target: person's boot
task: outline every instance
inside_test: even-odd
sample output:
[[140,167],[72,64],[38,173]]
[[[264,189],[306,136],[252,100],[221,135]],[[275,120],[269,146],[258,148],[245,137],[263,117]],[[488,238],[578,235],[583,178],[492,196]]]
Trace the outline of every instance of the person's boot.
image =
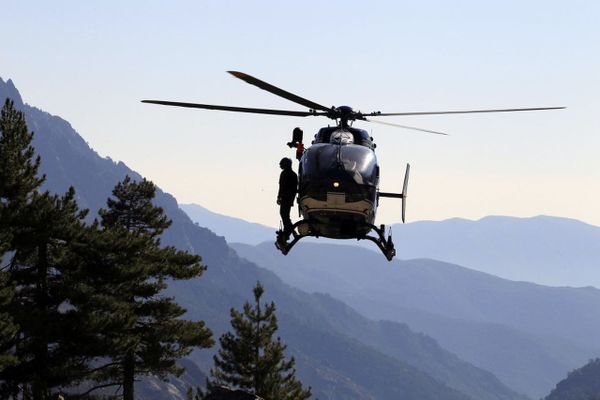
[[283,231],[279,229],[276,233],[277,237],[276,240],[275,245],[284,255],[287,254],[287,249],[286,251],[287,245],[287,238]]

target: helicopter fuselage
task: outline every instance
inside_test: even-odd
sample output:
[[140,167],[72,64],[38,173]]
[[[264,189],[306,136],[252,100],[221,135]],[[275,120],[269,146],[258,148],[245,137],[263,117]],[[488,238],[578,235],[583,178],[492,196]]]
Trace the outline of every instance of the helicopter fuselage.
[[307,223],[298,227],[300,233],[339,239],[361,238],[371,230],[375,220],[377,205],[377,192],[379,180],[379,170],[372,140],[366,131],[354,128],[327,127],[319,130],[312,145],[304,153],[300,160],[298,204],[300,213]]

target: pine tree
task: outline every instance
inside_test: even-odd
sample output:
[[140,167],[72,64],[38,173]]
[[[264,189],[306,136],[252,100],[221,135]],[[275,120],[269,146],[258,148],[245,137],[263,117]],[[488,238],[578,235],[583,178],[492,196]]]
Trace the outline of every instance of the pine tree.
[[273,336],[278,328],[275,312],[275,305],[272,301],[263,308],[260,301],[264,291],[262,285],[258,282],[253,290],[255,303],[253,307],[247,302],[243,305],[243,313],[232,308],[230,312],[233,331],[223,334],[219,339],[221,347],[218,354],[214,356],[215,367],[210,371],[212,378],[208,383],[209,388],[224,385],[230,385],[238,389],[246,390],[267,400],[302,400],[311,397],[311,388],[303,389],[301,383],[295,379],[294,358],[286,360],[284,354],[286,347],[279,337],[274,341]]
[[186,310],[161,293],[166,287],[166,279],[189,279],[200,276],[205,269],[200,263],[200,257],[169,247],[162,247],[159,237],[171,224],[161,208],[152,205],[156,187],[146,179],[136,183],[127,176],[123,182],[118,183],[113,191],[114,198],[108,198],[106,210],[100,210],[102,229],[94,239],[93,249],[86,248],[88,266],[80,285],[87,286],[88,296],[81,304],[82,309],[86,307],[91,308],[83,313],[94,317],[89,321],[91,326],[102,327],[103,334],[95,336],[101,343],[96,347],[110,350],[102,355],[110,358],[110,362],[99,369],[94,379],[105,384],[120,384],[123,388],[123,399],[132,400],[134,393],[134,380],[136,376],[152,374],[164,378],[170,374],[180,375],[184,370],[175,364],[178,359],[190,353],[193,347],[212,347],[211,333],[202,320],[196,322],[180,319]]
[[68,342],[76,335],[76,326],[71,323],[71,310],[63,308],[68,301],[69,288],[65,288],[63,276],[68,265],[70,243],[76,241],[83,224],[86,211],[80,211],[74,199],[75,193],[72,188],[63,196],[57,196],[46,193],[34,195],[22,217],[19,227],[22,231],[15,233],[15,252],[11,260],[9,269],[11,279],[17,290],[9,308],[19,327],[19,336],[15,344],[15,353],[20,362],[19,366],[7,369],[9,379],[31,387],[32,398],[41,400],[49,397],[52,388],[68,384],[72,379],[71,374],[80,369],[81,363],[66,350]]
[[70,242],[77,236],[82,226],[86,212],[78,209],[74,199],[75,193],[72,187],[63,197],[38,192],[44,177],[38,177],[39,157],[33,160],[34,150],[31,144],[34,133],[28,132],[23,113],[15,110],[13,103],[7,100],[0,116],[0,231],[2,235],[4,248],[10,254],[2,261],[8,263],[2,288],[1,315],[9,315],[19,328],[7,327],[9,335],[2,338],[2,356],[12,358],[13,363],[0,372],[1,392],[2,398],[17,397],[19,392],[36,400],[48,399],[52,388],[70,382],[69,372],[79,367],[73,365],[73,359],[65,354],[63,344],[72,333],[64,322],[70,313],[60,309],[67,300],[62,282],[62,273],[65,266]]
[[[37,176],[40,163],[40,156],[33,160],[35,151],[32,145],[33,133],[28,131],[24,114],[14,108],[14,102],[7,98],[0,114],[0,195],[4,207],[16,209],[24,204],[37,190],[46,178]],[[3,219],[3,224],[7,224],[10,220]],[[10,213],[4,216],[10,216]]]
[[30,145],[34,134],[28,132],[23,113],[16,110],[13,101],[7,98],[0,114],[0,373],[7,365],[14,365],[17,360],[10,352],[16,333],[16,326],[10,314],[6,308],[14,294],[14,288],[9,275],[5,273],[7,258],[6,253],[11,247],[12,236],[11,231],[12,220],[18,210],[41,184],[44,178],[37,178],[37,172],[40,162],[39,156],[33,163],[34,148]]

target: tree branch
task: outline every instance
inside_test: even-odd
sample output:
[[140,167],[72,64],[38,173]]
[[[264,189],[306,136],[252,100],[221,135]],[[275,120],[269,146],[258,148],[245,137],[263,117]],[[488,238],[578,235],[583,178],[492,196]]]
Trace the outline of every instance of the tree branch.
[[83,393],[72,395],[76,399],[84,398],[84,397],[88,395],[92,392],[96,390],[108,387],[115,386],[121,386],[121,382],[113,382],[105,384],[96,386]]

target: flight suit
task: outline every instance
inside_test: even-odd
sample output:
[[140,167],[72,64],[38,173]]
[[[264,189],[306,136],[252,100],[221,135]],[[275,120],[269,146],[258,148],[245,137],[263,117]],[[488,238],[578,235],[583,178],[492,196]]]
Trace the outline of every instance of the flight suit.
[[293,225],[290,218],[290,212],[297,192],[298,180],[297,174],[293,171],[291,167],[285,167],[281,172],[279,180],[279,189],[277,198],[277,202],[280,206],[280,214],[284,228],[284,233],[288,238],[293,230]]

